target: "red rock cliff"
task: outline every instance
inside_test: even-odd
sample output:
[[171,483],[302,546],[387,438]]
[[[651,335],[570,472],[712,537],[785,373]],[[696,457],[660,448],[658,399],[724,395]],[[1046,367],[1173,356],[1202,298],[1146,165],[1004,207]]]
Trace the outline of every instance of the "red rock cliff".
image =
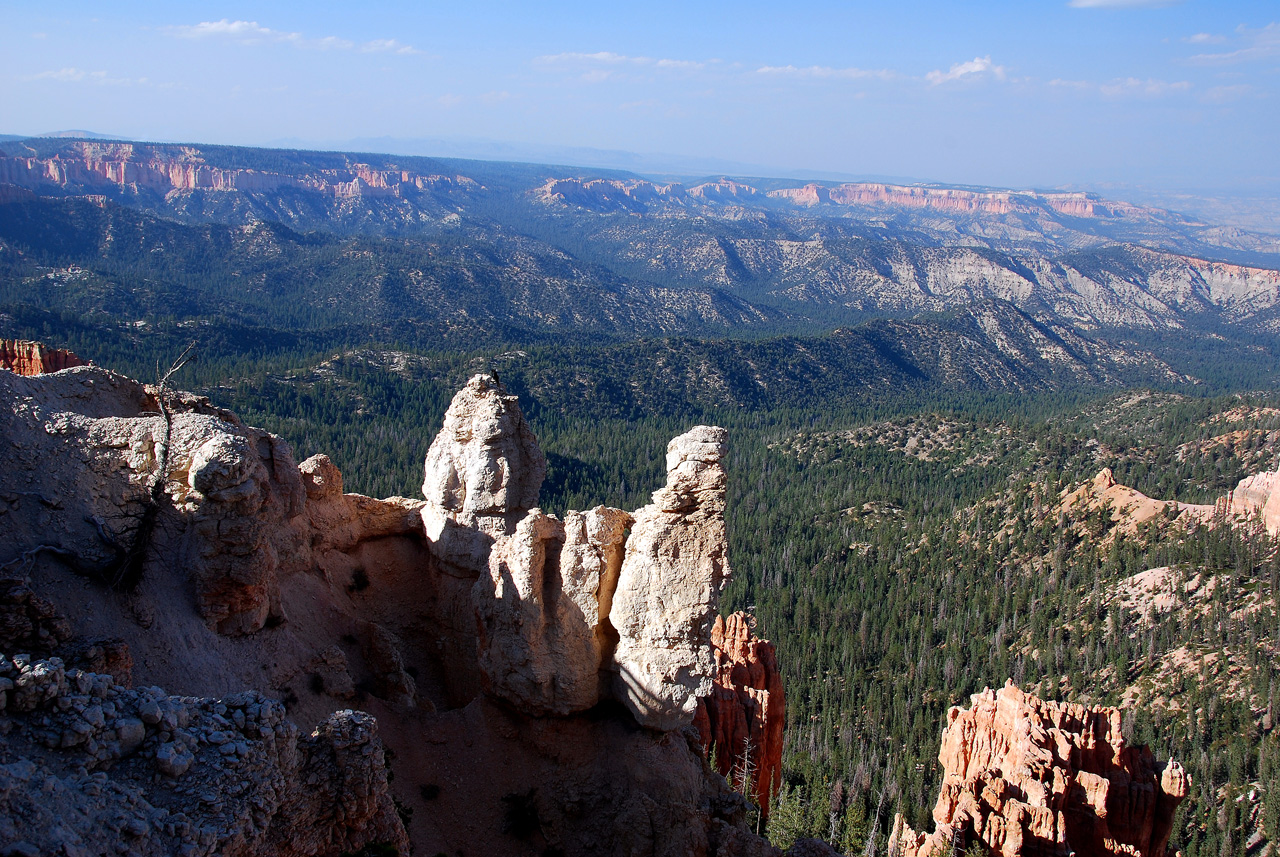
[[51,348],[35,341],[0,339],[0,368],[10,370],[20,375],[31,376],[59,371],[67,368],[86,365],[86,362],[70,351]]
[[426,175],[399,169],[377,169],[366,164],[350,163],[344,168],[305,170],[294,175],[264,170],[216,167],[205,162],[199,148],[125,143],[84,142],[75,144],[68,153],[44,157],[0,157],[0,183],[26,188],[71,187],[86,190],[112,187],[134,191],[147,190],[162,193],[198,190],[268,192],[287,186],[342,198],[365,196],[398,196],[411,189],[478,189],[476,181],[463,176]]
[[707,751],[715,747],[718,770],[737,788],[741,783],[744,755],[749,761],[747,767],[753,771],[751,786],[756,800],[764,813],[768,814],[770,796],[778,791],[781,783],[781,763],[785,717],[785,698],[773,643],[753,637],[747,614],[737,612],[726,618],[717,617],[712,636],[712,646],[717,668],[712,693],[700,700],[695,722]]
[[930,835],[917,834],[898,816],[889,850],[905,857],[948,854],[957,843],[963,849],[978,842],[1002,857],[1022,855],[1126,855],[1130,857],[1165,857],[1175,809],[1189,791],[1190,779],[1177,762],[1158,763],[1147,746],[1128,747],[1121,733],[1120,709],[1041,701],[1008,683],[999,692],[988,689],[972,696],[970,709],[950,708],[938,755],[946,773],[934,811],[935,831]]

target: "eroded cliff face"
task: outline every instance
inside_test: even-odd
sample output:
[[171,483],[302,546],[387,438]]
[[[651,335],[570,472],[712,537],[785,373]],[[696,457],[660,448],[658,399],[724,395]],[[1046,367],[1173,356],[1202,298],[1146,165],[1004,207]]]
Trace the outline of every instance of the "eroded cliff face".
[[1158,763],[1147,746],[1128,746],[1123,738],[1120,709],[1041,701],[1008,683],[998,691],[988,689],[972,697],[969,709],[950,708],[939,754],[945,775],[934,813],[935,830],[928,835],[914,832],[899,815],[889,847],[904,857],[948,854],[978,842],[998,855],[1130,855],[1164,857],[1176,808],[1189,792],[1190,779],[1177,762]]
[[711,693],[699,699],[695,720],[704,747],[715,756],[717,769],[737,788],[743,789],[748,779],[756,803],[767,817],[771,798],[781,787],[783,742],[785,723],[785,695],[773,643],[754,637],[751,617],[738,611],[727,618],[717,616],[712,634],[712,652],[716,667]]
[[480,186],[470,178],[392,169],[378,169],[359,162],[297,174],[264,170],[216,167],[207,163],[198,148],[109,142],[80,142],[72,144],[69,156],[35,157],[0,157],[0,183],[30,188],[53,186],[71,190],[88,191],[105,189],[155,192],[161,194],[201,190],[262,192],[290,188],[307,190],[337,199],[365,196],[400,196],[408,192],[444,188],[476,189]]
[[50,348],[36,341],[0,339],[0,369],[7,369],[20,375],[29,376],[54,372],[71,367],[85,365],[85,362],[68,350]]
[[[59,825],[40,826],[33,848],[54,848],[54,838],[90,849],[136,840],[138,853],[333,854],[379,843],[426,852],[512,854],[776,854],[746,827],[746,801],[709,769],[692,722],[694,705],[717,671],[709,650],[719,588],[725,579],[723,430],[698,426],[669,445],[667,484],[637,513],[600,507],[558,518],[536,508],[545,462],[519,406],[492,377],[477,376],[457,395],[427,461],[423,501],[344,494],[341,472],[322,454],[297,465],[287,444],[194,396],[149,388],[94,366],[30,377],[0,371],[3,492],[0,496],[0,645],[9,665],[0,680],[0,771],[10,778],[0,825],[42,819],[37,784],[57,780]],[[306,739],[293,722],[318,724]]]

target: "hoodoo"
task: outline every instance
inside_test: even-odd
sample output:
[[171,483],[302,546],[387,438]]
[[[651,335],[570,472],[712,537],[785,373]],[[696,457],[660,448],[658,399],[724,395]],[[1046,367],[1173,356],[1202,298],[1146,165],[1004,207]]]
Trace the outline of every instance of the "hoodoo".
[[1128,746],[1122,735],[1120,709],[1043,701],[1008,683],[998,691],[988,689],[973,695],[969,709],[954,707],[949,710],[938,759],[946,772],[933,816],[936,826],[933,834],[917,834],[898,816],[888,850],[904,857],[938,857],[977,843],[1002,857],[1081,854],[1164,857],[1176,808],[1189,792],[1190,779],[1177,762],[1158,763],[1147,746]]
[[712,635],[712,650],[717,668],[711,693],[700,699],[695,721],[705,747],[714,751],[718,770],[739,788],[748,780],[757,803],[767,816],[770,799],[781,788],[783,739],[785,723],[785,699],[781,675],[772,642],[754,637],[750,616],[739,611],[726,618],[716,617]]

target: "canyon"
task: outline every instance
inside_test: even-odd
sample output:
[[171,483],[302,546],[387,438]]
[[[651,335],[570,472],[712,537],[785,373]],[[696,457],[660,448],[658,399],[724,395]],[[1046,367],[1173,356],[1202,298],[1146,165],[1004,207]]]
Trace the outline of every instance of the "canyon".
[[[518,403],[492,375],[476,375],[455,395],[426,458],[422,500],[345,494],[342,473],[322,454],[295,465],[288,445],[195,395],[140,384],[63,353],[52,373],[30,360],[0,375],[5,401],[0,469],[5,475],[0,607],[0,833],[21,849],[102,849],[125,841],[135,853],[319,855],[373,848],[429,848],[500,853],[780,854],[748,828],[748,796],[765,814],[781,785],[786,700],[774,646],[756,636],[749,614],[717,615],[717,595],[726,578],[724,429],[697,425],[666,447],[666,484],[635,512],[601,506],[556,517],[536,506],[548,464]],[[1004,857],[1052,853],[1164,855],[1175,807],[1190,788],[1185,772],[1124,740],[1119,710],[1041,701],[1009,684],[948,713],[939,758],[946,772],[931,834],[917,834],[899,817],[889,846],[906,857],[946,852],[956,841],[980,842]],[[801,839],[789,854],[833,854],[818,840]],[[1240,490],[1256,506],[1271,495],[1257,478]],[[42,347],[4,342],[0,351],[48,354]]]
[[[516,401],[491,376],[477,375],[458,393],[427,459],[424,500],[346,495],[339,470],[323,455],[295,464],[287,445],[196,396],[143,385],[94,366],[77,366],[48,374],[3,372],[5,515],[0,683],[0,773],[5,777],[0,828],[23,847],[89,849],[124,840],[138,853],[328,854],[381,845],[501,853],[776,854],[745,825],[747,801],[709,768],[694,724],[696,704],[717,683],[734,695],[734,679],[712,653],[713,633],[732,659],[754,644],[740,627],[729,640],[713,620],[724,577],[724,430],[697,426],[667,446],[667,485],[635,513],[601,507],[559,519],[535,507],[546,464]],[[781,692],[777,687],[770,728],[782,727]],[[308,738],[294,722],[318,723]]]

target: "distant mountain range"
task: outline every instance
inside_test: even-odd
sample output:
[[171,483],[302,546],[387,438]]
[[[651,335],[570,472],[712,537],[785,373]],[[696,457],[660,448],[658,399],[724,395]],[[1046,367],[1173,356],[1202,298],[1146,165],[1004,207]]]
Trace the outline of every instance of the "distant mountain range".
[[[408,322],[451,343],[530,342],[572,334],[615,341],[654,336],[717,337],[817,334],[840,326],[888,347],[899,364],[948,384],[1007,386],[1183,378],[1183,356],[1119,343],[1163,331],[1269,342],[1280,326],[1280,237],[1219,226],[1175,213],[1084,193],[712,176],[687,182],[658,182],[620,171],[401,156],[43,138],[0,142],[0,300],[145,323],[150,318],[214,318],[286,329]],[[910,326],[863,328],[872,319],[914,320]]]

